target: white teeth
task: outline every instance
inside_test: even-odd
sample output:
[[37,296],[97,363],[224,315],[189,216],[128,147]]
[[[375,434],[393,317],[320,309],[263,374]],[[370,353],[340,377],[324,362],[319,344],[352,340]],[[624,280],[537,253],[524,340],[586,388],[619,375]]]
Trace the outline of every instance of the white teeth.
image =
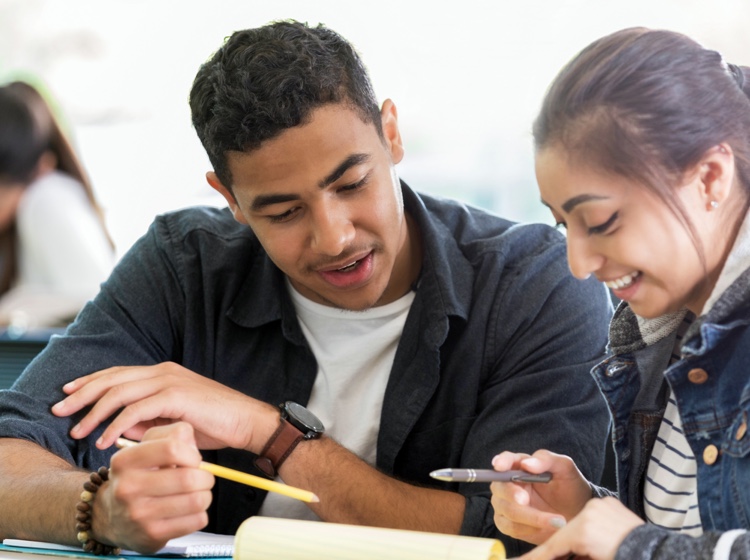
[[606,286],[611,289],[621,289],[630,286],[639,275],[640,273],[637,271],[611,281],[605,282]]
[[353,262],[340,268],[336,270],[338,271],[345,271],[356,266],[359,261],[355,261]]

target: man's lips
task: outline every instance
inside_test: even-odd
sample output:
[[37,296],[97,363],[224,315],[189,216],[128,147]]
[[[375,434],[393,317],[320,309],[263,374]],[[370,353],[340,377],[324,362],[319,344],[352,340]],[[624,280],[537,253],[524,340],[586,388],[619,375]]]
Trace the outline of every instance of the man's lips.
[[360,253],[356,255],[342,259],[339,262],[335,264],[326,265],[318,269],[317,272],[325,274],[331,272],[344,272],[348,269],[354,268],[361,260],[369,256],[372,252],[371,250],[369,251]]
[[371,251],[356,258],[349,258],[333,266],[328,266],[318,271],[318,274],[329,284],[337,288],[354,288],[364,284],[370,279],[373,273],[373,268],[374,252]]

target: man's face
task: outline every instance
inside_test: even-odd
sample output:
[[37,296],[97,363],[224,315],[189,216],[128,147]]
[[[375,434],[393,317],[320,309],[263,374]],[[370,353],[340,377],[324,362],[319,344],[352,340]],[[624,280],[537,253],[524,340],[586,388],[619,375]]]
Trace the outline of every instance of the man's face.
[[212,173],[208,174],[209,183],[225,196],[237,220],[250,226],[273,262],[288,276],[293,286],[306,297],[321,304],[354,310],[361,310],[391,302],[405,294],[416,277],[420,263],[412,252],[413,241],[404,212],[400,186],[394,168],[403,155],[394,105],[387,100],[381,112],[385,141],[378,135],[374,125],[363,122],[356,112],[342,104],[325,105],[315,110],[309,123],[289,129],[249,153],[230,153],[228,163],[234,182],[231,194]]

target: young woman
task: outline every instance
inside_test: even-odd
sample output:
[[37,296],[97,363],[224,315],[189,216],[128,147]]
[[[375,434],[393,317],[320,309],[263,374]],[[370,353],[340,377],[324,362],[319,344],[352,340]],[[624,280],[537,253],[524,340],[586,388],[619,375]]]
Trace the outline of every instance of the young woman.
[[108,275],[114,263],[114,251],[97,202],[83,168],[45,100],[35,88],[23,82],[13,82],[0,88],[0,325],[14,325],[20,328],[36,326],[54,326],[69,321],[83,304],[97,292],[99,285]]
[[542,199],[567,234],[569,265],[576,277],[597,276],[621,301],[610,326],[610,357],[592,371],[612,411],[618,472],[618,499],[585,480],[570,459],[541,449],[532,456],[503,452],[492,461],[496,470],[552,471],[550,484],[492,484],[496,524],[505,534],[539,544],[524,560],[566,557],[570,553],[595,559],[696,558],[750,558],[750,352],[750,69],[727,64],[720,55],[677,33],[639,28],[620,31],[594,42],[571,61],[553,82],[534,126],[537,178]]

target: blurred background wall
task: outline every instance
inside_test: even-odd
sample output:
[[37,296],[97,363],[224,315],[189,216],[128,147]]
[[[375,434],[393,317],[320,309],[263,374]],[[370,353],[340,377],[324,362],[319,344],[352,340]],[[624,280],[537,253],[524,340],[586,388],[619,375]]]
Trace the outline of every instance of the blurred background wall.
[[562,65],[590,41],[613,30],[638,25],[683,31],[737,64],[750,65],[750,2],[743,0],[631,0],[622,3],[603,0],[458,0],[383,0],[378,2],[333,0],[0,0],[0,79],[29,78],[40,81],[56,101],[103,204],[120,255],[129,248],[158,213],[193,204],[222,204],[203,179],[209,164],[190,124],[187,96],[197,68],[232,31],[287,18],[328,25],[349,39],[358,49],[370,71],[380,101],[391,97],[398,107],[406,154],[398,173],[415,189],[455,197],[515,219],[551,222],[536,193],[530,127],[546,88]]

